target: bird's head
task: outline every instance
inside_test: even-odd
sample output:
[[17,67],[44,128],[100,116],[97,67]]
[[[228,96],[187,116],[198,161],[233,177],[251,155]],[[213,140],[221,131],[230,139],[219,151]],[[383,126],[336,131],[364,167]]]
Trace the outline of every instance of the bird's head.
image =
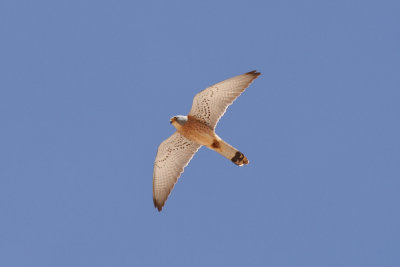
[[187,121],[187,116],[180,115],[176,115],[178,116],[175,116],[170,119],[170,123],[176,128],[183,126]]

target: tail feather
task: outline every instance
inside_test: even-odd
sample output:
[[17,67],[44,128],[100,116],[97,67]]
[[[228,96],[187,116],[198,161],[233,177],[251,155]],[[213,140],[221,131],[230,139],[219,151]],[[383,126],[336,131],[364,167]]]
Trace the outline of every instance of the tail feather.
[[226,158],[230,160],[234,163],[239,166],[246,165],[250,162],[249,161],[244,154],[239,151],[224,141],[222,140],[214,140],[214,141],[210,148],[214,150]]

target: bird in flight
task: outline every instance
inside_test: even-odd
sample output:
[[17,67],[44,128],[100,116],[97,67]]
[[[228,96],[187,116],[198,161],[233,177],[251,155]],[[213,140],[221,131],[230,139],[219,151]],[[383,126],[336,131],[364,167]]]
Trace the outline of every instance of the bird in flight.
[[215,132],[215,128],[219,120],[224,114],[227,108],[261,73],[256,71],[252,71],[247,73],[230,78],[205,89],[196,95],[193,100],[192,108],[187,116],[178,115],[170,119],[170,123],[176,128],[176,132],[161,143],[158,149],[154,164],[153,179],[153,201],[156,208],[161,211],[172,189],[186,166],[201,146],[205,146],[217,152],[237,165],[240,166],[248,164],[249,160],[238,150],[221,139]]

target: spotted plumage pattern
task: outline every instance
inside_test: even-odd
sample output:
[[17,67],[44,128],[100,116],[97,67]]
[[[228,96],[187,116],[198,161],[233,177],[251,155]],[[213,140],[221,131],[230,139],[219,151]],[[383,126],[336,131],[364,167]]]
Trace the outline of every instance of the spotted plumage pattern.
[[249,163],[247,157],[241,152],[221,139],[215,132],[215,128],[219,120],[223,115],[228,107],[261,73],[252,71],[244,74],[239,75],[216,84],[200,92],[194,97],[192,107],[188,116],[179,115],[171,118],[171,124],[175,127],[177,131],[167,139],[160,144],[154,165],[153,180],[153,201],[156,208],[161,211],[171,191],[184,169],[197,151],[201,146],[205,146],[217,152],[237,165],[242,166]]
[[154,204],[160,211],[170,193],[182,172],[201,145],[198,144],[186,138],[178,132],[176,132],[167,139],[161,143],[158,149],[157,156],[154,164],[153,179],[153,200]]
[[216,84],[200,92],[194,97],[192,107],[189,115],[194,116],[203,121],[213,128],[216,126],[219,120],[223,115],[228,107],[233,103],[235,99],[239,97],[244,90],[249,86],[252,81],[260,75],[260,72],[252,71],[247,73],[231,78]]

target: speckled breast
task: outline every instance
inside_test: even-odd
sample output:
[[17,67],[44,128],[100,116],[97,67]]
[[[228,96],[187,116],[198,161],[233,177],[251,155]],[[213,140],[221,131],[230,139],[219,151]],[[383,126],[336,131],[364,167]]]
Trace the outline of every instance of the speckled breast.
[[215,134],[213,130],[213,129],[203,122],[199,121],[199,120],[192,116],[188,116],[188,120],[184,125],[179,131],[179,132],[187,138],[192,140],[202,145],[204,145],[208,146],[212,144],[215,138]]

